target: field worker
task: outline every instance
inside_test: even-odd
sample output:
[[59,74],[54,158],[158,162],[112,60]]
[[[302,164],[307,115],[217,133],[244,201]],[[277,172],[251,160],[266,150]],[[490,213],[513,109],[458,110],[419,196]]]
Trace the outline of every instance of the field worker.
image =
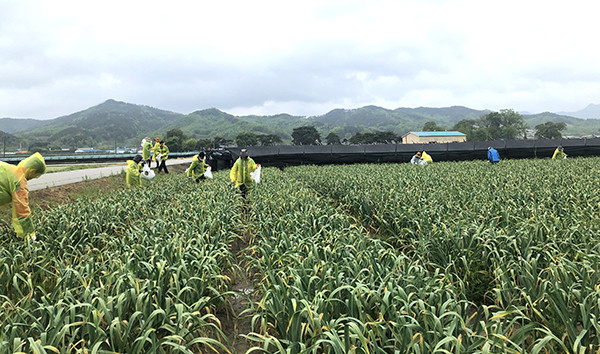
[[157,173],[159,173],[162,169],[167,174],[169,173],[166,164],[166,160],[168,159],[169,149],[167,145],[165,144],[163,140],[161,140],[159,145],[155,153],[157,157],[157,161],[158,163],[158,158],[160,155],[160,164],[158,165],[158,169]]
[[150,159],[151,153],[150,153],[152,148],[151,139],[147,137],[146,136],[144,143],[142,147],[142,158],[145,163],[149,166],[150,166]]
[[205,152],[199,152],[199,154],[194,156],[191,164],[188,169],[187,176],[193,179],[198,183],[201,180],[205,179],[204,173],[208,170],[208,166],[205,162]]
[[243,198],[245,198],[249,187],[254,182],[250,174],[256,170],[258,166],[253,159],[249,157],[246,149],[241,149],[240,154],[238,158],[235,162],[230,172],[230,178],[233,184],[235,184],[240,190]]
[[[153,140],[155,140],[154,144],[151,149],[152,155],[152,161],[156,161],[156,168],[158,168],[159,164],[159,162],[155,160],[157,155],[156,150],[159,148],[160,144],[160,139],[161,138],[157,137]],[[150,166],[151,168],[151,165]]]
[[35,241],[36,237],[35,232],[31,218],[31,211],[29,205],[29,193],[27,181],[41,176],[46,170],[46,165],[44,159],[41,154],[36,153],[21,161],[17,166],[0,161],[0,208],[12,203],[12,223],[17,236],[22,237],[29,241]]
[[500,158],[498,151],[492,147],[488,147],[488,151],[487,156],[490,163],[495,164],[493,163],[498,163]]
[[142,182],[141,181],[141,174],[143,166],[139,164],[142,160],[142,155],[137,154],[133,159],[127,161],[128,165],[126,172],[126,184],[129,189],[133,186],[141,186]]
[[422,153],[422,158],[428,163],[432,163],[433,161],[431,156],[424,151]]
[[563,148],[562,146],[558,146],[554,152],[552,159],[562,159],[566,158],[567,154],[565,153]]
[[411,158],[410,163],[417,165],[421,165],[426,164],[426,162],[422,157],[422,153],[423,152],[419,151]]

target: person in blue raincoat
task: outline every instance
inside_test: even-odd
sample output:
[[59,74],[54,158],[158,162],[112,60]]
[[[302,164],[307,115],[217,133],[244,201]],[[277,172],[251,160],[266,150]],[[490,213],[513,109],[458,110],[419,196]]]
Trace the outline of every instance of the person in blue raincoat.
[[500,158],[498,151],[492,147],[488,147],[488,151],[487,155],[488,157],[488,161],[493,164],[499,162]]

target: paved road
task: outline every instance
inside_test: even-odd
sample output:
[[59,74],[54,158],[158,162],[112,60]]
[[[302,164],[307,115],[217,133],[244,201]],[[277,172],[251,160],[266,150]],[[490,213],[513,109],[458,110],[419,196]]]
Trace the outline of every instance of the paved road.
[[[30,191],[79,182],[91,179],[96,179],[113,175],[117,175],[126,170],[127,165],[124,163],[120,165],[70,171],[50,173],[45,174],[38,178],[28,181],[28,186]],[[167,166],[171,165],[191,163],[192,158],[181,158],[179,159],[171,159],[167,160]]]

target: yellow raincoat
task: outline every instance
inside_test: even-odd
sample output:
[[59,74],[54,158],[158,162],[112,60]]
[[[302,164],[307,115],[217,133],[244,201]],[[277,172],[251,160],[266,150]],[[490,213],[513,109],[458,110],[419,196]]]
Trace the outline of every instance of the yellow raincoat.
[[155,156],[161,155],[162,153],[162,157],[161,159],[162,161],[166,161],[168,159],[169,149],[167,145],[163,143],[163,144],[162,148],[159,143],[158,146],[155,150]]
[[150,141],[146,141],[145,143],[144,141],[142,153],[143,159],[144,161],[148,161],[150,158],[150,152],[152,148],[152,145]]
[[237,188],[238,187],[245,184],[248,185],[249,182],[254,182],[250,174],[250,173],[255,171],[257,169],[257,165],[252,158],[248,157],[245,160],[240,157],[235,162],[230,172],[230,178],[232,182],[235,182]]
[[126,184],[129,189],[133,186],[140,186],[142,185],[140,169],[141,171],[142,167],[142,166],[132,160],[127,160],[128,166],[126,172]]
[[155,138],[155,142],[151,149],[152,153],[153,151],[152,157],[152,161],[156,161],[157,152],[155,151],[159,148],[160,144],[159,140],[156,140]]
[[429,164],[433,162],[432,157],[429,155],[424,151],[422,153],[422,158]]
[[202,177],[207,170],[208,166],[204,161],[198,158],[198,155],[194,155],[193,158],[192,162],[188,170],[187,175],[189,177],[191,177],[195,179],[198,178]]
[[24,238],[35,237],[35,232],[31,218],[31,211],[29,205],[28,196],[29,192],[27,184],[28,180],[39,177],[46,172],[46,164],[41,154],[35,153],[22,161],[16,166],[4,162],[0,162],[0,208],[12,203],[12,224],[17,235]]
[[552,159],[564,159],[567,154],[564,151],[560,150],[557,148],[554,152]]

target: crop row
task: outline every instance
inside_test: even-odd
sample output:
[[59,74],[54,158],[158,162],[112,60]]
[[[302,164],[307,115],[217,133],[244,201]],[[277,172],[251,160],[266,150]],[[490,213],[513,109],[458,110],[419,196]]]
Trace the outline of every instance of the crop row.
[[210,188],[200,189],[180,176],[172,175],[157,179],[150,187],[111,193],[92,201],[84,200],[58,207],[37,215],[39,242],[28,245],[16,239],[6,223],[0,229],[0,352],[119,352],[136,353],[159,352],[197,352],[206,347],[224,348],[224,341],[215,312],[224,310],[230,291],[230,280],[227,275],[233,265],[230,245],[237,236],[236,229],[239,225],[239,213],[229,207],[236,200],[227,185],[207,182]]
[[492,166],[481,162],[437,163],[425,167],[405,165],[300,166],[279,170],[265,167],[261,183],[251,190],[245,203],[229,184],[227,171],[201,184],[189,183],[183,175],[161,176],[143,188],[114,192],[93,200],[84,200],[36,214],[40,242],[28,245],[17,239],[7,223],[0,221],[0,352],[186,352],[227,351],[227,342],[217,315],[226,312],[233,293],[229,276],[237,265],[231,247],[243,235],[251,235],[245,266],[254,274],[255,302],[244,312],[252,316],[253,330],[245,337],[254,346],[248,352],[311,353],[367,353],[586,352],[600,348],[597,320],[600,306],[599,198],[598,158],[557,161],[507,161]]
[[[425,353],[437,351],[458,352],[548,352],[584,348],[587,330],[579,330],[571,347],[547,325],[537,322],[537,315],[525,306],[503,306],[499,304],[478,304],[468,299],[465,293],[467,283],[449,263],[444,268],[432,262],[425,255],[407,254],[387,243],[368,236],[368,229],[361,226],[327,197],[316,193],[313,188],[317,185],[327,191],[326,180],[339,181],[351,175],[346,167],[299,167],[282,172],[267,169],[264,179],[267,183],[256,190],[252,198],[254,232],[259,240],[253,247],[256,265],[261,277],[256,285],[262,295],[255,311],[255,333],[249,337],[261,343],[257,348],[265,352],[327,352],[386,353],[390,352]],[[357,166],[350,168],[365,172],[374,166]],[[298,178],[306,178],[311,187],[298,183]],[[348,185],[347,194],[355,194],[356,189]],[[521,272],[533,271],[531,266]],[[592,312],[589,321],[595,323]],[[463,260],[457,260],[457,267]]]
[[600,239],[600,197],[597,192],[600,184],[597,158],[558,161],[538,160],[507,161],[495,166],[480,162],[438,163],[422,168],[405,165],[363,165],[290,168],[285,173],[321,194],[328,197],[350,214],[354,215],[379,238],[386,240],[415,261],[460,282],[452,282],[461,291],[458,297],[468,300],[479,313],[488,306],[503,312],[503,321],[513,323],[510,330],[503,334],[506,343],[520,351],[531,351],[546,340],[550,351],[568,351],[579,352],[600,347],[598,319],[600,315]]

